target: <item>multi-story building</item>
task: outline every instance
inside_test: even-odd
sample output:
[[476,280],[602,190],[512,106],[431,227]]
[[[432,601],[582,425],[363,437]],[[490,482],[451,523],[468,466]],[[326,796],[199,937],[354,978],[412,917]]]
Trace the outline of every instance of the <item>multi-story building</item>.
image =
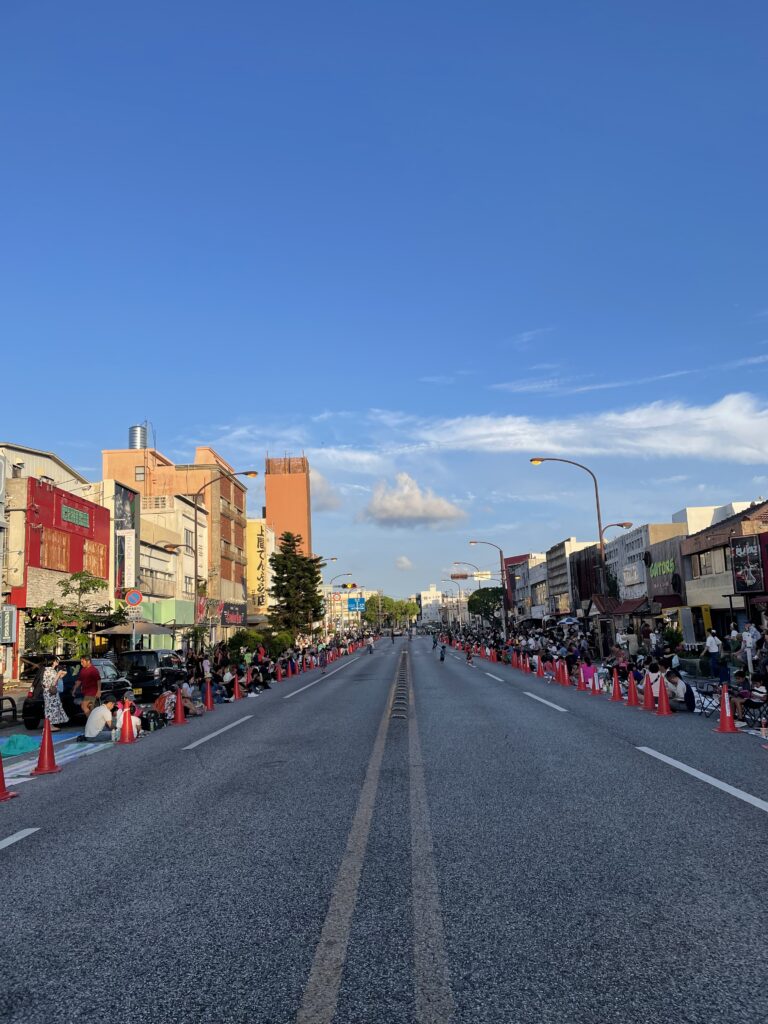
[[619,600],[624,601],[638,600],[648,596],[648,584],[645,561],[645,554],[651,546],[674,537],[685,536],[687,532],[687,526],[685,522],[645,524],[621,533],[608,542],[605,549],[606,568],[609,575],[616,580]]
[[56,486],[52,481],[30,477],[6,480],[6,510],[7,531],[6,566],[3,588],[8,604],[16,608],[14,643],[3,646],[10,647],[10,676],[18,678],[20,653],[37,651],[36,632],[27,623],[27,612],[50,601],[61,602],[62,594],[59,584],[77,572],[86,571],[104,581],[104,590],[86,596],[83,607],[95,609],[109,603],[108,587],[110,543],[110,518],[107,510],[80,496]]
[[570,562],[570,555],[594,545],[595,541],[581,542],[572,537],[564,540],[552,546],[546,553],[549,610],[549,614],[555,616],[572,614],[572,598],[573,586]]
[[[245,551],[246,507],[246,488],[230,464],[208,446],[197,447],[193,464],[175,464],[155,449],[146,447],[146,433],[142,434],[143,428],[131,428],[130,441],[138,446],[102,452],[104,478],[118,480],[136,489],[144,498],[183,495],[208,511],[207,565],[198,561],[198,602],[195,618],[204,620],[214,628],[217,623],[223,628],[242,626],[246,621],[246,555]],[[193,545],[194,541],[194,513],[193,509]]]
[[548,617],[549,611],[548,577],[546,555],[536,564],[528,567],[528,584],[530,591],[531,606],[530,611],[530,618],[541,621]]
[[428,590],[419,592],[417,604],[419,602],[421,609],[421,619],[422,623],[427,624],[431,623],[435,624],[440,622],[441,618],[440,609],[444,601],[442,592],[437,589],[435,584],[431,583]]
[[[745,595],[749,595],[749,589],[741,584],[736,588],[732,556],[734,549],[739,559],[753,547],[759,553],[758,535],[766,530],[768,523],[768,501],[754,502],[744,510],[717,521],[710,526],[682,540],[681,547],[686,594],[697,639],[703,639],[708,628],[715,628],[722,637],[733,620],[744,622],[746,617]],[[758,565],[759,559],[757,553],[753,564]],[[737,566],[736,573],[742,572]]]
[[[0,579],[0,673],[7,679],[17,676],[20,656],[25,651],[25,604],[18,605],[10,599],[12,587],[16,589],[16,600],[27,601],[27,596],[18,590],[26,577],[32,580],[31,603],[37,603],[37,570],[47,568],[34,563],[33,549],[27,547],[27,522],[37,530],[45,528],[37,515],[45,513],[30,504],[29,492],[25,485],[20,488],[16,482],[32,480],[71,494],[80,494],[87,483],[84,477],[55,454],[10,442],[0,442]],[[49,517],[48,526],[51,531],[59,528],[68,533],[72,525],[67,519],[56,523]],[[61,598],[60,590],[45,587],[50,598]],[[58,576],[46,576],[48,580],[64,579],[68,573],[64,572]],[[76,561],[78,541],[74,540],[71,552]],[[32,554],[33,562],[25,566],[25,554]],[[7,486],[11,489],[12,499],[6,500]],[[29,643],[35,643],[31,633]]]
[[302,542],[300,548],[302,555],[312,555],[310,473],[307,457],[267,458],[265,478],[265,520],[274,532],[278,543],[283,533],[288,532],[301,536]]
[[531,581],[531,570],[542,563],[546,568],[546,555],[542,553],[530,553],[509,572],[513,582],[512,595],[514,602],[512,607],[514,616],[517,620],[522,621],[533,617],[532,612],[533,603]]
[[263,621],[268,613],[271,601],[270,592],[272,581],[272,572],[270,558],[276,548],[275,532],[267,524],[266,519],[248,519],[246,529],[246,547],[248,590],[248,622],[253,625]]

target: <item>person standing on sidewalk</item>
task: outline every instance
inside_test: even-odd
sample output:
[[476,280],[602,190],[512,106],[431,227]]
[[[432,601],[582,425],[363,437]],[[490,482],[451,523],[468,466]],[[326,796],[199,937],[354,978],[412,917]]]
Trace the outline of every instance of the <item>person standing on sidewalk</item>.
[[81,656],[81,667],[73,691],[74,698],[79,692],[82,698],[81,707],[83,713],[88,716],[96,703],[101,697],[101,676],[98,670],[92,663],[89,656]]
[[718,637],[715,629],[710,629],[705,642],[705,649],[709,656],[711,675],[717,679],[720,674],[720,659],[722,648],[722,643]]
[[67,723],[69,719],[63,708],[58,690],[59,682],[67,673],[60,666],[60,662],[57,656],[51,665],[44,670],[42,682],[42,687],[44,703],[44,716],[50,723],[51,731],[59,731],[59,726]]

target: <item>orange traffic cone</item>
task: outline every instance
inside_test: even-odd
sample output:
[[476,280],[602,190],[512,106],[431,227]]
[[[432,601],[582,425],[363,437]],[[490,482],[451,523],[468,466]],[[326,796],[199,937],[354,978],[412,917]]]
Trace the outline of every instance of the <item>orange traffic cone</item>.
[[137,740],[134,730],[133,718],[130,711],[130,705],[124,702],[123,714],[119,742],[121,744],[128,744],[135,743]]
[[205,684],[203,705],[209,711],[213,711],[215,707],[212,694],[211,680],[207,680]]
[[615,667],[613,673],[613,686],[610,701],[613,702],[624,702],[617,670]]
[[16,792],[9,791],[6,786],[2,761],[2,757],[0,754],[0,802],[8,800],[19,796],[20,795]]
[[578,672],[578,678],[577,691],[587,691],[588,688],[584,679],[582,667],[579,665]]
[[236,673],[234,677],[232,696],[235,701],[243,699],[243,695],[239,683],[239,679]]
[[537,658],[537,663],[536,676],[540,678],[544,677],[543,659],[540,654]]
[[594,696],[598,696],[602,694],[602,689],[599,683],[597,671],[595,671],[592,680],[590,694]]
[[495,646],[492,650],[491,655],[491,660],[494,664],[498,661],[498,657],[497,652]]
[[714,731],[720,733],[738,734],[739,730],[735,726],[728,688],[726,684],[723,684],[721,689],[720,714],[719,725]]
[[656,715],[661,716],[671,716],[673,713],[671,709],[668,695],[666,687],[666,682],[662,674],[659,683],[659,688],[658,707],[656,711]]
[[631,707],[639,707],[640,705],[636,682],[633,672],[630,670],[628,678],[628,689],[627,702],[626,706]]
[[173,715],[172,725],[185,725],[187,722],[184,713],[182,698],[181,688],[178,686],[175,696],[174,717]]
[[293,676],[292,659],[291,661],[290,657],[287,663],[287,675],[289,678]]
[[35,775],[50,774],[60,772],[62,769],[56,765],[52,737],[50,721],[46,719],[44,725],[41,746],[37,766],[30,774]]
[[279,661],[276,666],[276,682],[281,683],[283,679],[282,672]]
[[649,674],[646,673],[644,686],[642,710],[653,712],[655,711],[655,700]]

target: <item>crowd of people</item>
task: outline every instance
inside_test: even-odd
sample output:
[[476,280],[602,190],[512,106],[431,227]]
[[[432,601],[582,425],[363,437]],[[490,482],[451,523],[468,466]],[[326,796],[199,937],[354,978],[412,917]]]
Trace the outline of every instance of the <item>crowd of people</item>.
[[[119,695],[103,690],[101,675],[88,656],[82,657],[72,693],[75,703],[85,720],[84,732],[80,739],[86,742],[104,742],[116,739],[123,725],[123,717],[127,712],[132,717],[135,737],[151,732],[173,720],[177,701],[181,701],[185,718],[203,716],[208,688],[214,705],[235,700],[235,685],[239,689],[241,697],[256,697],[286,679],[303,672],[318,669],[325,674],[329,662],[349,653],[357,646],[367,643],[369,652],[373,650],[373,637],[354,632],[319,641],[304,637],[273,659],[262,645],[253,651],[243,648],[235,652],[220,642],[207,651],[177,651],[184,677],[168,684],[151,704],[138,704],[132,688]],[[62,681],[66,673],[57,656],[42,672],[43,714],[54,732],[69,722],[61,700]]]
[[[444,660],[446,644],[459,642],[469,663],[478,652],[507,665],[527,658],[533,671],[537,671],[541,661],[544,675],[550,679],[562,679],[564,663],[567,680],[576,687],[581,682],[591,689],[594,679],[600,688],[607,691],[611,688],[615,669],[623,694],[627,694],[632,680],[639,697],[644,697],[646,685],[651,687],[654,701],[658,701],[661,684],[665,685],[671,710],[693,712],[702,707],[700,683],[682,670],[680,652],[665,640],[661,631],[650,623],[644,623],[637,633],[618,630],[615,642],[604,657],[599,656],[597,635],[572,624],[564,625],[516,627],[505,640],[499,630],[467,628],[449,630],[433,640],[433,648],[440,646],[440,658]],[[705,686],[728,686],[737,726],[768,718],[768,634],[749,622],[741,629],[733,622],[726,644],[711,629],[699,654],[709,665],[711,675]]]

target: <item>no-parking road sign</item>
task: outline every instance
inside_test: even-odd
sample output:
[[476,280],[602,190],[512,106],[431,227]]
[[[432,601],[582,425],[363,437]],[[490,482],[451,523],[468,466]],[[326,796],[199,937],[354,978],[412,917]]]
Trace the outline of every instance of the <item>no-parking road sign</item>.
[[129,607],[134,608],[139,606],[143,600],[143,594],[138,590],[132,589],[127,591],[124,598]]

